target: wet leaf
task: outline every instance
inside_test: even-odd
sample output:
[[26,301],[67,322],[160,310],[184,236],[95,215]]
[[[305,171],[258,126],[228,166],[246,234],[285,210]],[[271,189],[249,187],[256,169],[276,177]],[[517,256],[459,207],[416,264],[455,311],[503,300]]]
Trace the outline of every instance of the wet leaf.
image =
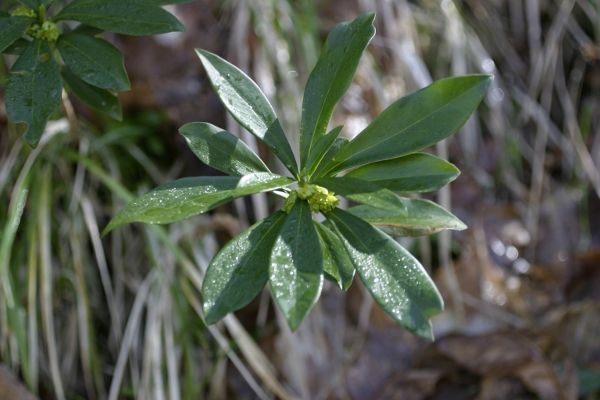
[[313,147],[324,136],[335,107],[352,82],[357,67],[363,52],[375,33],[373,22],[375,13],[367,13],[360,16],[353,21],[341,23],[335,26],[329,34],[319,59],[306,84],[303,101],[300,140],[300,148],[301,170],[306,166],[311,167],[307,162]]
[[255,172],[270,172],[260,158],[242,141],[232,134],[213,125],[206,123],[199,122],[187,124],[180,128],[179,132],[185,137],[189,147],[200,160],[212,167],[230,175],[241,176]]
[[374,182],[392,191],[399,193],[426,192],[437,190],[457,178],[460,172],[453,164],[439,158],[423,153],[417,153],[394,159],[368,164],[349,172],[345,177],[360,179]]
[[104,89],[113,89],[116,91],[123,91],[130,90],[130,86],[129,79],[125,70],[123,56],[120,51],[107,41],[89,35],[73,33],[69,33],[60,36],[56,46],[60,53],[65,63],[76,76],[91,85]]
[[59,66],[51,55],[52,51],[47,41],[37,39],[32,41],[12,67],[5,87],[6,107],[7,113],[14,122],[26,122],[28,127],[23,137],[32,147],[37,146],[49,118],[60,105],[62,86],[60,75]]
[[278,119],[273,109],[265,96],[257,85],[243,72],[233,65],[221,58],[207,51],[195,49],[205,68],[215,91],[225,107],[234,118],[239,123],[268,146],[272,151],[294,175],[298,174],[296,160]]
[[323,281],[323,260],[318,236],[313,225],[310,207],[306,201],[297,201],[290,212],[282,227],[271,254],[269,275],[271,290],[277,304],[286,318],[291,329],[295,331],[319,298]]
[[8,47],[24,35],[29,25],[35,21],[34,19],[22,16],[17,16],[13,17],[7,16],[0,16],[0,52],[2,52]]
[[366,205],[362,205],[348,209],[348,212],[372,224],[386,233],[392,236],[422,236],[432,234],[446,229],[463,230],[467,228],[465,224],[452,214],[438,205],[428,200],[422,199],[415,199],[399,197],[399,201],[403,204],[402,212],[392,211]]
[[402,98],[391,105],[383,112],[366,128],[337,154],[334,161],[330,162],[325,168],[328,174],[379,161],[396,158],[418,151],[440,141],[457,131],[469,118],[481,101],[493,79],[491,75],[468,75],[466,76],[443,79],[435,82],[429,86]]
[[381,306],[383,310],[407,330],[426,339],[433,340],[430,318],[439,313],[443,310],[443,301],[432,280],[417,260],[406,250],[395,241],[384,233],[361,219],[338,208],[324,215],[331,222],[342,241],[361,279],[372,295],[375,301]]
[[374,183],[357,179],[342,177],[333,177],[329,178],[320,178],[315,181],[316,184],[322,186],[335,193],[355,202],[368,205],[379,208],[387,209],[398,213],[399,212],[405,211],[404,205],[396,194]]
[[185,28],[174,16],[160,7],[135,1],[109,0],[74,0],[65,7],[53,18],[54,22],[65,20],[74,20],[97,28],[122,34],[138,36],[152,35],[171,32],[184,32]]
[[17,55],[21,55],[29,45],[30,43],[29,41],[23,38],[19,38],[10,45],[3,50],[2,53],[7,54]]
[[333,129],[328,133],[317,141],[311,151],[308,161],[306,165],[308,176],[312,176],[315,171],[324,157],[329,151],[332,147],[344,126],[342,125]]
[[122,112],[120,102],[117,96],[114,95],[108,91],[88,84],[77,77],[67,67],[63,67],[61,74],[65,82],[70,89],[82,102],[88,106],[106,114],[120,122],[122,119]]
[[104,231],[103,235],[117,227],[132,222],[141,222],[153,224],[163,224],[175,222],[210,210],[235,199],[243,196],[284,187],[292,183],[292,179],[269,173],[255,173],[240,177],[200,177],[182,178],[156,188],[131,202],[113,218]]
[[315,227],[320,240],[324,256],[323,268],[325,273],[328,274],[339,287],[344,290],[348,290],[352,282],[355,271],[354,266],[340,238],[321,223],[314,221]]
[[346,138],[336,138],[333,143],[333,144],[326,153],[323,157],[318,166],[313,173],[312,176],[317,177],[326,176],[327,174],[322,173],[324,168],[334,157],[340,150],[343,147],[350,141]]
[[205,319],[208,324],[212,324],[220,320],[227,314],[242,308],[258,295],[265,285],[268,279],[270,256],[274,244],[283,223],[289,215],[280,211],[254,225],[230,241],[213,259],[207,269],[202,288],[203,307]]

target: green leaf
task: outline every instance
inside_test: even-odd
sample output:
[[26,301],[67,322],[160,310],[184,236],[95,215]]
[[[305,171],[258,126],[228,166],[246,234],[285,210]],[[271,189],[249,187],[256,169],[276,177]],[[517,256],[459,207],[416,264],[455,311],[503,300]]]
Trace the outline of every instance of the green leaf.
[[63,79],[70,89],[84,104],[105,114],[119,121],[122,121],[122,112],[119,98],[106,90],[90,85],[77,77],[67,67],[63,67],[61,72]]
[[126,1],[120,0],[74,0],[65,7],[54,17],[53,21],[72,20],[105,30],[128,35],[141,36],[173,32],[184,32],[185,28],[174,16],[158,6],[152,5],[142,1],[130,0]]
[[19,38],[1,52],[5,54],[17,55],[21,55],[29,45],[30,43],[31,42],[23,38]]
[[348,290],[354,277],[355,269],[343,244],[338,236],[322,224],[313,220],[317,232],[320,238],[324,256],[323,269],[325,273],[331,276],[341,289]]
[[336,138],[333,144],[327,152],[320,162],[318,166],[311,176],[318,177],[324,176],[323,172],[324,168],[345,145],[349,143],[349,139],[343,137],[341,138]]
[[363,52],[375,33],[373,22],[376,13],[368,13],[360,16],[351,22],[346,22],[336,25],[329,34],[320,57],[307,82],[303,99],[300,141],[300,150],[301,170],[306,166],[313,146],[325,135],[328,124],[335,107],[352,82],[354,75]]
[[24,35],[29,25],[35,21],[34,19],[22,16],[17,16],[13,17],[0,17],[0,52],[2,52],[8,47]]
[[315,181],[316,184],[324,187],[348,199],[358,203],[370,205],[374,207],[382,208],[397,212],[405,211],[404,206],[399,197],[394,193],[374,183],[357,179],[342,177],[330,177],[328,178],[320,178]]
[[453,164],[439,158],[427,154],[417,153],[394,159],[369,164],[351,171],[344,176],[347,177],[365,180],[374,182],[392,191],[401,193],[426,192],[437,190],[457,178],[460,172]]
[[312,214],[307,201],[297,201],[286,219],[277,238],[271,254],[269,275],[271,289],[276,302],[286,318],[291,329],[295,331],[319,298],[323,281],[323,262],[319,239],[312,222]]
[[207,269],[202,288],[203,309],[206,323],[212,324],[220,320],[227,314],[235,311],[247,305],[263,288],[268,280],[269,272],[270,254],[283,223],[288,215],[280,210],[254,225],[230,241],[213,259]]
[[5,88],[6,109],[9,116],[14,122],[26,122],[28,127],[23,137],[33,148],[37,145],[44,131],[47,122],[50,117],[59,106],[61,101],[62,84],[58,65],[52,56],[52,51],[47,41],[37,39],[32,41],[12,67]]
[[83,24],[79,24],[76,28],[71,31],[71,33],[81,34],[91,36],[96,36],[104,32],[103,30],[95,27]]
[[306,165],[308,176],[312,176],[319,164],[323,158],[331,148],[344,126],[342,125],[333,129],[328,133],[324,136],[319,139],[311,150],[309,158]]
[[326,173],[334,173],[369,163],[395,158],[421,150],[453,134],[465,123],[479,104],[492,81],[493,77],[489,75],[470,75],[439,80],[427,87],[402,98],[390,106],[383,112],[366,128],[337,154],[334,160],[325,167]]
[[239,197],[284,187],[295,182],[289,178],[269,173],[255,173],[240,177],[198,177],[182,178],[156,188],[136,199],[131,202],[113,218],[104,231],[103,235],[117,227],[132,222],[141,222],[153,224],[163,224],[175,222],[208,211]]
[[208,123],[197,122],[187,124],[180,128],[179,132],[184,136],[190,148],[198,158],[206,164],[230,175],[241,176],[256,172],[270,172],[260,158],[242,141],[232,134],[226,131]]
[[275,113],[267,99],[258,86],[243,72],[233,65],[219,57],[207,51],[195,49],[206,71],[215,91],[230,114],[246,129],[266,144],[291,172],[294,176],[298,175],[297,165],[292,150]]
[[337,208],[326,214],[327,219],[334,225],[361,279],[372,295],[374,299],[382,308],[386,312],[401,325],[411,332],[426,339],[433,340],[430,318],[439,313],[443,310],[443,301],[435,285],[427,273],[415,258],[394,240],[370,224],[347,212]]
[[123,56],[120,51],[111,44],[105,40],[84,34],[70,33],[60,36],[56,45],[65,63],[71,70],[78,77],[91,85],[104,89],[112,88],[116,91],[123,91],[130,90],[130,83],[125,69]]
[[432,234],[445,229],[459,230],[463,230],[467,228],[465,224],[452,214],[438,205],[428,200],[422,199],[399,198],[407,212],[396,212],[364,205],[351,208],[347,211],[374,225],[388,234],[394,236],[420,236]]

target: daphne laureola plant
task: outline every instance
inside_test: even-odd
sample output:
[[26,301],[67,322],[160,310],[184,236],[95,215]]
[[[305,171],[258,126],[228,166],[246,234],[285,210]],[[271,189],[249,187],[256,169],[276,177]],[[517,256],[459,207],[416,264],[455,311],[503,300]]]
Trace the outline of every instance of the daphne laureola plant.
[[[473,75],[444,79],[396,101],[351,141],[339,136],[343,125],[326,132],[335,107],[351,83],[362,54],[375,33],[374,14],[364,14],[353,21],[339,24],[329,34],[322,53],[307,82],[303,100],[298,164],[276,114],[259,87],[239,69],[216,55],[198,49],[197,53],[217,94],[228,111],[240,124],[264,143],[290,172],[291,178],[273,173],[250,148],[232,134],[208,123],[198,122],[184,125],[180,130],[192,151],[205,163],[229,176],[182,178],[154,189],[131,202],[111,220],[104,233],[129,222],[166,224],[206,212],[242,196],[263,192],[271,192],[285,198],[283,208],[255,224],[225,245],[208,266],[202,287],[203,309],[206,322],[212,324],[249,303],[269,283],[272,294],[292,330],[296,330],[320,296],[324,279],[328,279],[344,290],[348,289],[356,272],[379,306],[402,326],[417,335],[433,340],[430,319],[443,310],[443,301],[433,282],[418,261],[391,236],[417,236],[445,229],[466,229],[465,225],[449,212],[427,200],[401,197],[396,194],[434,191],[456,178],[460,172],[451,163],[419,151],[447,137],[459,129],[478,106],[493,78],[487,75]],[[337,196],[342,196],[360,205],[342,211]],[[313,218],[313,213],[322,213],[325,221],[319,222]]]

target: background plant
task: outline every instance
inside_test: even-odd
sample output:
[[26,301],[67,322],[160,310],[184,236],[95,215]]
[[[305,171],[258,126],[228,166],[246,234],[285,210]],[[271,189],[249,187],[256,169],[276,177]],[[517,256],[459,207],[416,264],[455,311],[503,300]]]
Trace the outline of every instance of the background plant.
[[[159,6],[163,4],[183,3],[190,0],[156,1],[77,0],[70,3],[59,11],[51,18],[47,18],[47,12],[54,0],[22,0],[20,5],[9,14],[2,12],[0,16],[0,53],[20,55],[9,73],[5,90],[7,114],[15,122],[26,122],[27,128],[23,137],[33,147],[37,146],[47,122],[60,105],[63,83],[85,104],[119,120],[122,116],[119,100],[113,93],[130,89],[130,83],[124,67],[123,56],[113,45],[97,36],[107,31],[136,36],[149,35],[186,30],[177,19]],[[73,29],[64,29],[63,21],[75,21],[81,23]]]
[[[165,256],[147,259],[146,232],[158,227],[127,226],[101,240],[116,291],[125,289],[117,299],[124,333],[128,321],[136,322],[132,340],[140,345],[118,347],[108,344],[103,333],[112,330],[103,295],[89,294],[101,357],[91,360],[103,374],[107,394],[120,350],[125,354],[120,397],[169,397],[178,389],[186,396],[190,381],[198,384],[200,397],[251,398],[305,398],[336,399],[401,396],[419,385],[418,396],[486,396],[509,392],[527,398],[546,396],[592,398],[598,394],[597,351],[598,304],[586,289],[593,287],[597,262],[589,251],[599,244],[591,176],[600,150],[594,113],[597,103],[595,53],[597,14],[582,1],[570,2],[483,2],[365,1],[339,0],[323,2],[231,1],[199,1],[168,8],[188,27],[187,34],[155,38],[104,36],[125,53],[133,91],[120,95],[128,127],[118,127],[74,102],[98,139],[89,156],[135,195],[180,176],[216,173],[190,160],[184,140],[178,142],[175,128],[194,120],[209,121],[242,138],[273,171],[280,171],[278,164],[258,141],[218,107],[217,100],[191,48],[200,46],[219,54],[254,78],[273,105],[294,150],[298,142],[303,85],[317,60],[326,35],[337,22],[377,9],[377,34],[361,60],[354,81],[332,116],[332,126],[347,124],[342,134],[352,137],[394,100],[441,78],[468,73],[492,73],[496,77],[477,114],[455,135],[426,151],[454,162],[462,171],[461,179],[422,197],[438,201],[466,222],[470,229],[400,240],[429,271],[446,301],[446,311],[432,320],[437,341],[429,345],[406,332],[380,311],[358,278],[346,293],[325,280],[321,298],[294,335],[265,290],[253,303],[209,328],[182,325],[176,312],[167,315],[156,305],[170,298],[155,289],[131,312],[138,284],[150,273],[156,287],[168,287],[171,275],[180,289],[167,291],[174,300],[185,286],[185,297],[198,307],[197,280],[190,280],[191,287],[178,284],[187,264],[172,261],[170,249],[151,253]],[[164,228],[199,276],[226,240],[278,207],[263,192]],[[84,389],[79,350],[87,351],[73,335],[70,302],[73,298],[61,279],[50,280],[58,353],[70,362],[58,364],[59,376],[70,396],[95,397]],[[0,174],[7,194],[29,152],[0,106]],[[64,219],[58,216],[50,226],[50,238],[66,235],[67,241],[51,239],[52,277],[66,276],[72,268]],[[45,163],[44,168],[53,168],[53,215],[65,215],[71,194],[62,183],[67,169],[74,178],[79,162]],[[33,197],[29,197],[11,250],[10,271],[17,285],[24,286],[28,243],[22,236]],[[93,212],[102,227],[123,203],[107,204],[106,187],[86,173],[82,191],[94,200]],[[39,159],[62,160],[68,147],[85,153],[87,135],[58,135]],[[39,329],[39,375],[43,393],[52,390],[43,332]],[[174,347],[156,347],[158,330],[145,328],[147,319],[175,333]],[[532,222],[540,228],[527,244],[502,236]],[[496,375],[494,354],[515,355],[504,379]],[[15,349],[15,329],[1,321],[4,349]],[[147,130],[145,120],[155,120],[158,107],[173,123]],[[85,271],[98,270],[90,241],[84,248]],[[166,375],[173,357],[179,368],[179,380]],[[460,357],[476,348],[478,365]],[[0,211],[0,226],[6,226],[8,201]],[[27,321],[34,310],[19,296]],[[240,336],[240,325],[231,321],[238,318],[253,338]],[[192,342],[184,345],[182,330],[195,332]],[[2,355],[2,360],[18,373],[20,364]],[[101,283],[93,275],[84,282],[89,288]],[[108,162],[99,143],[105,144],[113,158]],[[219,339],[211,334],[213,327],[226,334]],[[1,64],[0,83],[9,74]],[[14,166],[14,174],[4,175],[8,165]],[[126,264],[124,277],[115,266]],[[150,240],[152,250],[160,249],[156,240]],[[49,157],[50,147],[61,154]],[[585,151],[592,156],[584,167]],[[10,67],[15,56],[4,57]],[[57,9],[68,1],[55,0]],[[182,146],[159,150],[165,144]],[[447,279],[455,270],[457,282]],[[114,249],[127,249],[127,257]],[[527,375],[534,367],[539,374]],[[444,372],[435,369],[443,362]]]
[[[271,173],[256,154],[232,134],[206,123],[191,123],[180,129],[193,152],[205,163],[232,176],[184,178],[159,187],[130,203],[107,226],[105,233],[128,222],[169,223],[208,211],[241,196],[276,190],[286,199],[283,209],[252,226],[225,246],[209,265],[202,289],[205,320],[210,324],[248,304],[269,281],[272,293],[292,330],[296,330],[320,296],[324,275],[346,290],[351,283],[355,270],[378,304],[401,325],[420,336],[433,339],[429,319],[443,309],[443,302],[433,283],[418,261],[387,234],[367,222],[373,222],[394,235],[408,235],[450,228],[463,230],[465,225],[446,211],[425,200],[398,197],[394,192],[423,192],[437,189],[458,175],[456,168],[443,160],[416,152],[452,134],[462,126],[480,102],[491,81],[491,76],[478,75],[442,80],[399,100],[388,108],[353,140],[338,139],[342,126],[325,133],[334,108],[352,81],[362,53],[374,34],[373,14],[364,14],[352,22],[337,25],[329,35],[323,51],[306,85],[300,134],[300,165],[299,169],[278,118],[264,94],[243,72],[214,54],[198,49],[198,54],[217,94],[227,109],[238,122],[269,147],[291,173],[294,179]],[[363,205],[346,212],[339,209],[336,193]],[[328,227],[312,219],[312,212],[324,214]],[[352,168],[348,177],[335,177],[338,173]],[[292,192],[286,187],[296,182],[299,186]]]

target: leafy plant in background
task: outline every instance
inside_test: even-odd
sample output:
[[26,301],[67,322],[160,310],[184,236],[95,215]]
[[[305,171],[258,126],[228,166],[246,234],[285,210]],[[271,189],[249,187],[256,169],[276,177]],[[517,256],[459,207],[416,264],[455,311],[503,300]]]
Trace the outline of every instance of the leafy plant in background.
[[[373,25],[375,14],[365,14],[353,21],[337,25],[329,35],[323,51],[307,82],[303,102],[300,142],[300,161],[298,165],[278,119],[267,99],[255,83],[239,69],[215,55],[202,50],[197,51],[216,92],[231,115],[245,128],[262,141],[282,162],[291,174],[291,178],[272,173],[256,154],[234,135],[215,126],[201,122],[184,125],[180,130],[194,153],[205,163],[229,175],[225,177],[195,177],[179,179],[155,189],[129,203],[107,226],[104,233],[129,222],[170,223],[208,211],[241,196],[270,191],[286,199],[283,208],[251,227],[228,243],[214,258],[208,268],[202,288],[203,306],[206,322],[211,324],[249,303],[269,282],[272,293],[292,330],[296,329],[320,296],[324,277],[345,289],[349,288],[356,271],[378,304],[403,327],[420,336],[432,339],[430,318],[443,310],[443,302],[433,282],[417,260],[390,236],[415,236],[447,229],[465,229],[465,225],[449,212],[427,200],[399,197],[396,193],[423,192],[435,190],[456,178],[460,172],[452,164],[430,155],[416,152],[445,138],[458,130],[476,109],[492,80],[489,75],[473,75],[440,80],[393,103],[352,141],[338,137],[343,126],[326,131],[334,109],[351,82],[362,54],[375,32]],[[338,208],[337,194],[361,205],[345,210]],[[313,219],[313,213],[323,213],[324,223]],[[343,178],[336,175],[351,169]]]
[[[32,147],[37,146],[49,119],[60,105],[63,82],[85,104],[120,121],[122,115],[119,100],[112,92],[126,91],[131,88],[124,66],[123,56],[113,45],[97,36],[106,31],[138,36],[151,35],[186,30],[173,15],[162,9],[159,5],[188,2],[192,0],[75,0],[57,12],[53,18],[47,18],[46,12],[54,0],[18,0],[23,5],[13,10],[11,14],[0,12],[0,53],[20,55],[10,71],[5,90],[7,112],[12,121],[28,123],[24,138]],[[62,21],[75,21],[81,24],[69,31],[58,25]]]

